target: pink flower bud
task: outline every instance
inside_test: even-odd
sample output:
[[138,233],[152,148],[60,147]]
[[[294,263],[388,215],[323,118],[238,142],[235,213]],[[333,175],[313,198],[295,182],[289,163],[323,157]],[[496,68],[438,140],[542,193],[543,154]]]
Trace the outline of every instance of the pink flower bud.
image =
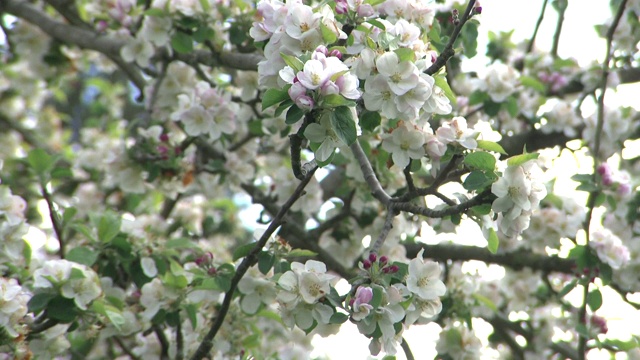
[[389,267],[389,273],[397,273],[399,271],[399,267],[397,265],[393,265]]
[[356,11],[359,17],[369,17],[375,15],[375,11],[372,5],[368,4],[361,4],[357,9]]
[[168,134],[164,133],[159,136],[159,140],[163,142],[167,142],[169,141],[169,137]]
[[372,263],[368,260],[366,260],[366,259],[362,261],[363,267],[364,269],[368,269],[371,268]]
[[323,45],[319,45],[315,50],[315,52],[318,52],[324,54],[326,56],[328,56],[329,52],[327,47]]
[[617,192],[619,195],[624,196],[629,195],[631,192],[631,187],[629,183],[620,183],[618,187]]
[[214,276],[217,274],[217,269],[214,267],[212,267],[208,269],[207,272],[209,275]]
[[374,253],[370,253],[368,258],[370,262],[374,263],[377,259],[377,255]]
[[330,51],[329,56],[338,57],[336,58],[340,59],[342,58],[342,54],[339,50],[335,49]]
[[342,0],[337,0],[336,3],[335,8],[336,14],[340,15],[345,14],[348,12],[348,5],[346,1]]
[[383,265],[387,263],[388,261],[388,257],[386,256],[381,256],[380,259],[380,263]]

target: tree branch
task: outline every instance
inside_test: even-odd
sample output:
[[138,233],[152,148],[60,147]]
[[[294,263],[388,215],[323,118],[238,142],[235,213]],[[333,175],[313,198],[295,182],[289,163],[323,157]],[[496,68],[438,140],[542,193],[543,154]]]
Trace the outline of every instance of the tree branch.
[[433,64],[424,72],[427,74],[432,75],[439,71],[443,66],[445,66],[448,60],[455,55],[455,51],[453,48],[462,28],[469,18],[472,11],[475,5],[476,0],[470,0],[460,21],[458,25],[454,29],[448,42],[444,49]]
[[230,289],[225,294],[223,302],[211,327],[191,359],[192,360],[201,360],[210,352],[213,346],[213,340],[223,323],[231,304],[232,299],[238,284],[249,268],[257,263],[258,255],[270,237],[281,224],[283,219],[291,207],[304,193],[304,189],[313,177],[317,168],[315,167],[309,171],[290,197],[282,206],[264,233],[250,252],[243,260],[238,267],[231,281]]
[[543,3],[542,9],[539,16],[537,21],[535,27],[533,34],[528,44],[527,48],[526,53],[530,53],[532,51],[538,31],[544,17],[544,13],[545,13],[548,0],[544,0]]
[[493,254],[483,247],[448,244],[443,244],[431,245],[419,243],[409,243],[404,244],[408,258],[415,258],[420,250],[424,249],[424,257],[439,261],[444,261],[448,260],[457,261],[461,261],[476,260],[508,267],[515,270],[519,270],[526,267],[534,270],[546,272],[555,272],[569,274],[573,274],[575,263],[573,260],[551,256],[536,254],[526,250],[519,250],[503,253]]
[[551,55],[556,59],[558,50],[560,37],[564,20],[565,11],[568,5],[568,0],[558,0],[556,3],[556,9],[558,13],[558,18],[552,44]]

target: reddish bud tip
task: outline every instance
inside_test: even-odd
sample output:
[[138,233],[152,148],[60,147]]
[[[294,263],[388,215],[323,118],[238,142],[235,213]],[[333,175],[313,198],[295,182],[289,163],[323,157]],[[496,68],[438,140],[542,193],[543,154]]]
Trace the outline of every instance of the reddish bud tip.
[[370,253],[368,258],[370,262],[374,263],[377,259],[377,255],[374,253]]
[[364,269],[369,269],[371,267],[372,263],[368,260],[363,260],[363,265]]

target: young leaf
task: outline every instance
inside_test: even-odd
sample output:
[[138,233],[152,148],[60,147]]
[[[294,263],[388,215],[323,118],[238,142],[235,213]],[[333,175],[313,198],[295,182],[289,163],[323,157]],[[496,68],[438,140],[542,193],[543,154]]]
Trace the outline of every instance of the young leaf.
[[333,129],[338,137],[347,145],[351,145],[355,141],[357,137],[357,133],[354,119],[350,108],[345,106],[341,106],[336,108],[331,113],[330,121]]
[[588,293],[588,297],[587,301],[589,306],[592,312],[593,311],[594,312],[600,308],[603,302],[602,295],[599,289],[594,289],[594,290]]
[[499,247],[499,239],[496,232],[493,228],[490,228],[489,230],[488,247],[487,247],[490,252],[494,254],[498,252],[497,251]]
[[528,161],[538,158],[540,154],[538,153],[523,153],[525,154],[516,155],[512,157],[510,157],[507,161],[507,165],[510,166],[518,166],[523,164]]
[[477,140],[477,148],[485,150],[495,152],[502,154],[507,155],[507,154],[503,147],[499,144],[495,142],[486,140]]
[[473,169],[477,169],[482,170],[491,171],[495,170],[496,160],[494,156],[486,152],[481,151],[477,151],[469,154],[465,156],[464,160],[464,164],[468,166]]
[[289,99],[289,95],[287,90],[269,89],[263,94],[262,100],[262,108],[263,112],[266,109],[283,101]]
[[187,54],[193,51],[193,40],[191,36],[185,33],[180,31],[176,31],[174,35],[172,36],[171,41],[171,45],[173,49],[177,52],[181,54]]

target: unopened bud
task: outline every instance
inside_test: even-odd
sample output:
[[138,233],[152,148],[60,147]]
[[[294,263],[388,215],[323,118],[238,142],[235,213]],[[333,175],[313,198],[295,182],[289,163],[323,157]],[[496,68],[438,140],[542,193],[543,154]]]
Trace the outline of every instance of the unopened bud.
[[383,265],[387,263],[388,261],[388,257],[383,255],[383,256],[380,257],[380,263]]
[[364,270],[365,269],[367,269],[371,268],[372,263],[368,260],[367,261],[366,259],[362,261],[363,265]]
[[377,259],[377,255],[374,253],[370,253],[368,258],[370,262],[374,263]]
[[329,56],[338,57],[336,58],[340,59],[342,58],[342,54],[339,50],[335,49],[330,51]]
[[159,136],[159,140],[163,142],[167,142],[169,141],[169,137],[168,134],[164,133]]

